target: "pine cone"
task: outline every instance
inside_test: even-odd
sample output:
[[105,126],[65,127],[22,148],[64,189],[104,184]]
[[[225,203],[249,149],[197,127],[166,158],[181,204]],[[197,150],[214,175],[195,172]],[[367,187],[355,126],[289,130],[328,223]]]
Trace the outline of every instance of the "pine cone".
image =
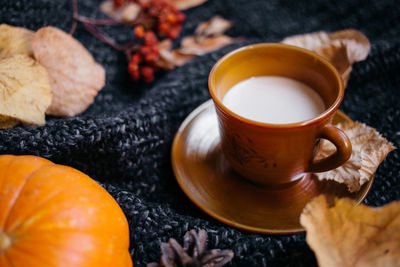
[[207,233],[205,230],[201,230],[197,233],[194,229],[185,234],[183,248],[175,239],[171,238],[169,239],[168,243],[161,243],[161,249],[162,255],[159,263],[155,263],[155,262],[147,264],[147,267],[205,267],[217,267],[222,266],[231,261],[234,255],[232,250],[219,250],[221,249],[206,250],[206,245]]

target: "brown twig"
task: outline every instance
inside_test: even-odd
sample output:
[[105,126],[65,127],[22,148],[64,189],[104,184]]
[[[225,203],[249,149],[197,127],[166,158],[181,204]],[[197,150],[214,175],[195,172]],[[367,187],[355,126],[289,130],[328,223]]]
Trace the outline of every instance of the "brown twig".
[[123,23],[115,20],[113,19],[93,19],[84,17],[80,15],[75,15],[74,18],[76,20],[83,23],[89,23],[95,25],[109,25],[107,26],[114,25],[123,25]]
[[94,19],[85,17],[78,14],[78,7],[77,0],[72,0],[73,18],[73,20],[70,32],[71,35],[75,32],[77,25],[78,22],[91,24],[94,25],[123,25],[123,23],[116,20],[110,18],[108,19]]
[[118,44],[113,40],[104,34],[99,28],[92,24],[87,22],[84,22],[82,23],[86,30],[92,34],[94,36],[103,42],[107,44],[117,50],[123,52],[125,52],[127,49],[126,45],[120,45]]
[[72,36],[75,31],[77,25],[77,21],[75,17],[79,14],[78,13],[77,0],[72,0],[73,17],[73,20],[71,28],[69,33],[70,33]]
[[96,25],[123,25],[123,23],[112,19],[95,19],[87,18],[78,14],[78,7],[77,0],[72,0],[73,17],[73,21],[70,32],[71,36],[75,32],[78,22],[82,23],[85,29],[98,39],[117,50],[123,52],[126,56],[129,62],[131,56],[134,51],[139,47],[134,45],[134,39],[129,40],[126,44],[121,45],[117,43],[112,39],[103,33]]

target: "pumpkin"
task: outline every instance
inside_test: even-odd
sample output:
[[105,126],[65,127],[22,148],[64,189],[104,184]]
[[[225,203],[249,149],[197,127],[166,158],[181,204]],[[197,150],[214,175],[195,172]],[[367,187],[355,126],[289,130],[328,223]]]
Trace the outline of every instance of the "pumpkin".
[[0,159],[0,267],[25,267],[66,266],[70,267],[109,266],[133,266],[129,251],[129,229],[127,221],[122,211],[116,202],[109,193],[88,176],[73,168],[55,164],[43,158],[34,156],[22,156],[2,155]]

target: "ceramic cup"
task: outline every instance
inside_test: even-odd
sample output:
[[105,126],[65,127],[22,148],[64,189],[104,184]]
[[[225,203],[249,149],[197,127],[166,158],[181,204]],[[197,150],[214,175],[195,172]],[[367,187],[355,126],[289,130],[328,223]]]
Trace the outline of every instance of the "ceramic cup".
[[[216,63],[209,75],[209,90],[215,105],[220,130],[222,150],[233,169],[246,178],[258,184],[269,185],[282,185],[298,180],[307,172],[324,172],[340,166],[350,158],[352,147],[349,139],[341,130],[331,125],[331,121],[343,98],[344,94],[343,82],[337,70],[326,60],[314,53],[304,49],[283,44],[270,44],[266,43],[246,46],[227,54]],[[288,77],[303,82],[315,90],[321,97],[327,107],[324,112],[311,119],[297,123],[285,124],[271,124],[258,122],[244,118],[234,113],[222,104],[222,100],[224,96],[231,87],[241,81],[254,76],[262,76],[269,75]],[[320,138],[330,140],[336,147],[336,153],[317,161],[312,161]]]

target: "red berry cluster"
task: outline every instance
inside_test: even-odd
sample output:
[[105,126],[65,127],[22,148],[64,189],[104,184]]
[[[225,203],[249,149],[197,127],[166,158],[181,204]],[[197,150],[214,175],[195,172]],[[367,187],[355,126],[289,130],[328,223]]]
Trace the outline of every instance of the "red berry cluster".
[[141,0],[114,0],[114,6],[118,8],[130,2],[135,2],[141,5],[144,11],[148,16],[156,21],[157,32],[160,36],[169,38],[174,39],[178,36],[181,30],[182,24],[185,19],[185,15],[178,10],[173,3],[168,1],[162,0],[149,0],[145,1]]
[[130,1],[128,0],[114,0],[113,5],[114,3],[114,6],[118,8],[128,3]]
[[131,2],[141,5],[144,17],[141,22],[145,27],[141,25],[134,27],[135,40],[140,41],[141,45],[137,48],[135,48],[132,55],[128,52],[129,56],[128,71],[134,81],[143,80],[146,82],[150,82],[154,81],[154,74],[158,69],[156,62],[159,58],[158,39],[155,33],[160,37],[174,39],[178,37],[185,19],[185,15],[178,10],[173,3],[166,0],[113,0],[114,6],[117,8],[121,7]]
[[142,40],[142,44],[135,51],[132,55],[128,64],[128,71],[133,80],[137,81],[141,79],[147,82],[154,82],[154,74],[158,69],[156,62],[159,57],[158,40],[154,32],[150,31],[145,31],[143,26],[135,26],[134,31],[135,37]]
[[167,37],[168,38],[173,39],[177,38],[180,32],[182,27],[182,23],[183,23],[185,19],[185,15],[178,10],[173,3],[168,1],[162,0],[150,0],[141,4],[147,14],[151,17],[157,21],[157,30],[159,35],[163,37]]

